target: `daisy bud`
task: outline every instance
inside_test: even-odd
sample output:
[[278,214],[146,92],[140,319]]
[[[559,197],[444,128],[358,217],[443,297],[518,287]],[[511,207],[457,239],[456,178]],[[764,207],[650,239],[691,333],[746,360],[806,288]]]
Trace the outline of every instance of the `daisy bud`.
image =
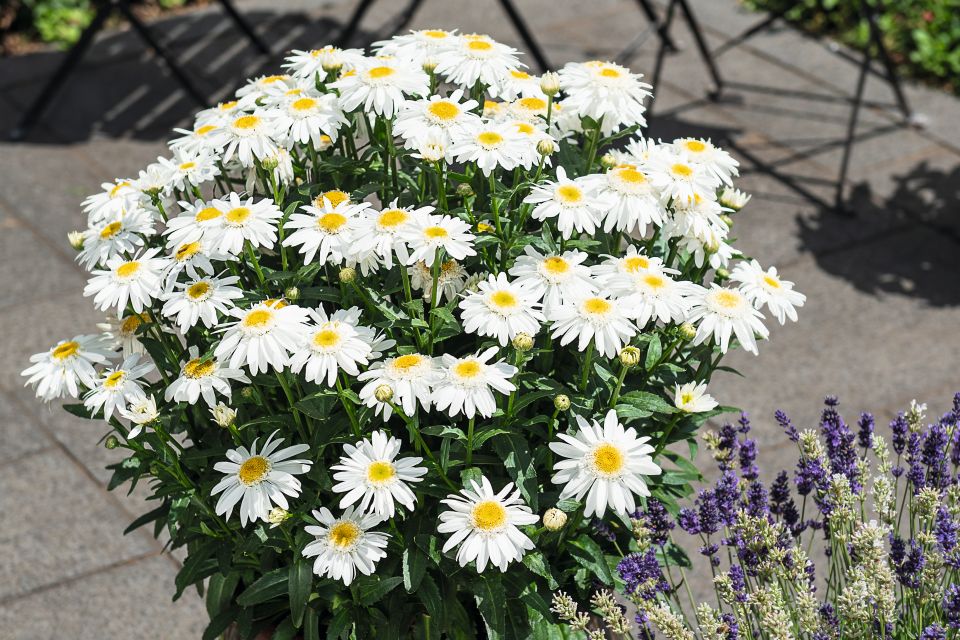
[[678,330],[678,334],[683,340],[688,341],[692,340],[696,336],[697,332],[695,327],[692,323],[686,322],[679,326]]
[[732,217],[726,214],[722,214],[724,215],[719,216],[721,221],[729,228],[733,228],[732,227],[734,223]]
[[638,348],[632,346],[628,346],[619,352],[619,359],[622,365],[627,368],[636,366],[640,361],[641,353]]
[[247,400],[251,400],[256,398],[255,390],[251,387],[245,387],[241,389],[241,396]]
[[531,350],[534,345],[534,341],[533,337],[526,333],[520,332],[513,338],[512,343],[513,346],[517,351],[524,352]]
[[340,270],[339,275],[339,280],[344,283],[349,283],[353,282],[356,278],[356,269],[349,267],[345,267]]
[[339,71],[343,66],[342,60],[336,59],[331,59],[323,62],[322,65],[323,70],[329,73]]
[[394,393],[392,388],[388,385],[380,385],[375,389],[374,396],[378,402],[389,402],[393,397]]
[[426,57],[423,61],[421,65],[423,71],[428,74],[433,74],[439,62],[436,58],[430,57]]
[[567,521],[567,515],[559,509],[555,508],[549,508],[544,514],[542,518],[544,526],[548,531],[557,531],[564,527]]
[[110,435],[105,439],[104,445],[106,449],[111,450],[115,449],[119,446],[119,442],[118,438],[114,435]]
[[618,165],[618,161],[613,155],[608,153],[603,155],[600,159],[601,166],[605,169],[610,169]]
[[298,301],[301,295],[301,292],[299,288],[294,286],[291,286],[285,290],[284,295],[285,299],[289,300],[290,302],[294,302]]
[[67,234],[68,241],[71,247],[78,251],[82,250],[84,246],[84,234],[80,231],[74,230]]
[[442,144],[424,144],[419,150],[421,158],[428,162],[439,162],[445,159],[446,155],[446,150]]
[[281,507],[273,507],[268,514],[267,520],[271,523],[271,528],[278,526],[291,517],[288,511]]
[[722,281],[727,279],[731,276],[729,270],[723,267],[719,267],[715,273],[716,277],[716,281]]
[[546,96],[552,97],[558,94],[560,90],[560,79],[558,74],[554,72],[546,72],[541,76],[540,83],[540,88]]
[[565,411],[569,409],[571,405],[570,399],[567,395],[559,394],[554,399],[554,405],[557,410],[561,411]]
[[261,160],[261,165],[264,170],[268,171],[272,171],[279,166],[279,160],[274,156],[269,156],[271,157],[266,157]]
[[457,195],[463,198],[470,197],[474,196],[474,191],[469,183],[460,183],[456,188]]
[[709,241],[704,244],[704,249],[709,253],[716,253],[720,248],[720,240],[712,236]]
[[548,156],[556,151],[556,145],[553,140],[547,139],[541,139],[537,144],[537,150],[540,155],[544,156]]
[[[225,404],[221,402],[212,408],[211,413],[213,414],[214,420],[221,428],[228,428],[233,424],[236,418],[236,411]],[[248,387],[243,389],[241,393],[249,389],[252,393],[252,388]]]
[[750,200],[752,196],[742,192],[737,189],[729,188],[725,188],[719,198],[720,204],[735,211],[738,211],[744,207]]

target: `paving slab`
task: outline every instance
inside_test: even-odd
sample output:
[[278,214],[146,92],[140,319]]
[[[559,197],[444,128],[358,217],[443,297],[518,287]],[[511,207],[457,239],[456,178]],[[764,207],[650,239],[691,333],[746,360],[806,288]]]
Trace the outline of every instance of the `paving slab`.
[[22,410],[22,406],[15,400],[12,394],[0,391],[0,464],[19,459],[30,454],[50,448],[52,444],[29,416]]

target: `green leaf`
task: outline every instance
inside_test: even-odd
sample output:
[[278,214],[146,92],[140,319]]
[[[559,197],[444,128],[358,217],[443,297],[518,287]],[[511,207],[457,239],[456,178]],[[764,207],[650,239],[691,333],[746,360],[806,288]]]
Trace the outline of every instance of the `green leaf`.
[[617,406],[617,411],[619,415],[621,405],[643,412],[672,414],[678,410],[675,407],[660,396],[655,394],[643,391],[632,391],[622,396],[621,397]]
[[594,575],[598,580],[607,585],[614,585],[614,579],[606,562],[599,545],[586,534],[582,534],[577,539],[568,541],[568,548],[575,561]]
[[319,619],[315,610],[311,607],[307,607],[304,615],[303,624],[303,628],[304,640],[320,640],[319,623]]
[[160,506],[141,516],[134,520],[122,533],[125,535],[148,523],[161,518],[165,518],[170,508],[170,503],[164,502]]
[[535,467],[525,439],[514,434],[496,438],[493,442],[494,448],[502,460],[508,473],[520,490],[528,505],[534,511],[538,510],[539,488]]
[[91,419],[92,417],[89,409],[87,409],[85,405],[81,403],[75,403],[73,404],[66,404],[62,405],[63,409],[69,413],[75,416],[86,419]]
[[288,581],[289,567],[281,567],[263,575],[237,597],[237,603],[242,606],[247,607],[261,603],[286,594],[288,587]]
[[224,632],[236,619],[238,615],[238,609],[235,607],[224,610],[212,617],[208,625],[202,635],[202,640],[218,640]]
[[655,367],[662,355],[662,346],[658,335],[654,334],[650,340],[647,349],[644,366],[645,370],[650,371]]
[[445,616],[444,609],[444,603],[440,593],[439,589],[433,579],[428,575],[424,575],[416,594],[423,604],[428,614],[439,621],[443,620]]
[[524,555],[522,559],[523,564],[533,573],[546,579],[550,589],[557,589],[559,586],[552,573],[546,559],[542,553],[538,551],[534,551]]
[[377,602],[393,589],[405,580],[401,577],[392,577],[383,579],[374,578],[365,580],[358,585],[359,599],[360,603],[366,605],[370,605]]
[[279,624],[271,637],[271,640],[292,640],[296,634],[296,629],[290,617],[287,617]]
[[240,577],[239,573],[231,573],[227,575],[220,573],[216,573],[210,577],[207,585],[206,606],[208,616],[212,619],[227,608],[233,601],[234,593]]
[[402,561],[403,581],[405,589],[409,593],[416,591],[423,579],[426,568],[426,556],[415,548],[406,548],[403,553]]
[[333,617],[327,629],[327,640],[335,640],[339,638],[349,631],[352,625],[353,619],[353,611],[351,606],[342,605],[337,608]]
[[478,576],[473,585],[476,603],[487,628],[487,634],[490,640],[502,638],[505,627],[506,613],[505,609],[506,597],[499,575],[489,574]]
[[288,585],[291,619],[295,627],[299,628],[303,620],[303,616],[312,590],[313,574],[310,563],[298,553],[289,574]]

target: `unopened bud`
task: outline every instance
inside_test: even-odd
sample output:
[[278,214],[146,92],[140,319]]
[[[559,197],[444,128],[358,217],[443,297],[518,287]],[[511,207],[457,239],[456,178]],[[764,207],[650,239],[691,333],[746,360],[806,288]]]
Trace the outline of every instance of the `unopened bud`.
[[534,340],[532,336],[524,332],[520,332],[513,338],[512,343],[513,346],[517,351],[524,352],[531,350],[534,345]]
[[738,211],[744,207],[750,200],[752,196],[733,188],[725,188],[721,194],[719,200],[721,205],[735,211]]
[[394,393],[392,388],[388,385],[379,385],[375,390],[374,395],[377,401],[382,402],[389,402],[393,397]]
[[82,250],[84,246],[84,234],[80,231],[75,230],[67,233],[68,242],[72,248],[78,251]]
[[617,160],[613,155],[608,153],[603,155],[600,159],[601,166],[605,169],[610,169],[617,166],[619,164]]
[[114,435],[109,435],[106,439],[104,443],[105,448],[109,450],[115,449],[119,446],[119,442],[118,438]]
[[463,198],[472,197],[475,193],[470,184],[466,183],[460,183],[456,188],[457,195]]
[[343,267],[339,272],[339,280],[344,283],[349,283],[353,282],[356,278],[356,270],[351,267]]
[[537,150],[540,155],[544,156],[548,156],[556,151],[556,146],[555,142],[551,139],[544,138],[540,140],[537,144]]
[[549,508],[543,515],[542,519],[545,528],[550,531],[557,531],[564,527],[567,521],[567,514],[556,508]]
[[290,517],[289,511],[281,507],[276,507],[271,509],[268,515],[267,519],[273,527],[277,526],[281,524]]
[[704,244],[704,249],[709,253],[716,253],[720,248],[721,244],[719,238],[712,237],[709,241]]
[[[215,421],[221,428],[228,428],[235,423],[236,415],[236,411],[225,404],[221,402],[216,405],[211,410]],[[252,396],[252,387],[246,387],[241,392],[242,395]],[[243,394],[249,389],[250,394]]]
[[540,83],[540,89],[547,96],[552,97],[558,94],[560,90],[560,79],[558,74],[554,72],[546,72],[541,76]]
[[679,326],[678,330],[678,334],[683,340],[688,341],[692,340],[696,336],[697,332],[693,324],[685,322]]
[[241,390],[241,395],[244,399],[251,400],[257,397],[256,396],[255,389],[252,387],[243,387]]
[[323,61],[322,66],[323,70],[327,72],[334,72],[340,70],[343,66],[342,60],[336,59],[330,59]]
[[730,274],[729,270],[723,267],[719,267],[721,268],[716,269],[715,275],[715,279],[719,281],[725,280],[729,278]]
[[284,292],[284,298],[291,302],[295,302],[298,301],[301,295],[301,292],[299,288],[295,286],[292,286],[287,288]]
[[732,217],[726,214],[721,214],[720,219],[728,228],[732,228],[734,222]]
[[270,156],[261,160],[261,165],[264,170],[268,171],[272,171],[279,166],[279,159],[274,156]]
[[432,74],[435,70],[438,65],[439,61],[435,58],[431,57],[426,57],[423,61],[421,65],[423,71],[428,74]]
[[641,352],[637,347],[631,346],[627,346],[619,352],[619,360],[624,367],[633,367],[640,363]]
[[554,405],[557,410],[561,411],[565,411],[569,409],[571,405],[571,402],[568,396],[563,394],[559,394],[554,399]]

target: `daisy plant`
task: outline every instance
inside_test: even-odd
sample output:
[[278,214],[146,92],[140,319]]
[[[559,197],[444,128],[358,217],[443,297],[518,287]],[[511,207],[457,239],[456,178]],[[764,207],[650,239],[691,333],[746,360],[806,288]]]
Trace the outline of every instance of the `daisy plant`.
[[98,333],[55,342],[23,372],[41,400],[77,399],[67,410],[108,424],[107,446],[124,452],[110,486],[148,484],[153,508],[130,527],[151,526],[185,556],[175,596],[194,586],[206,595],[211,639],[229,627],[244,638],[270,629],[276,638],[502,638],[559,637],[562,628],[548,604],[555,589],[583,596],[596,584],[613,585],[616,547],[593,533],[594,517],[628,519],[652,497],[669,506],[692,492],[694,433],[722,409],[707,388],[725,353],[738,347],[757,353],[770,317],[794,321],[805,298],[773,268],[765,269],[732,247],[732,221],[750,197],[732,188],[738,162],[708,140],[655,141],[643,136],[644,104],[652,89],[634,72],[611,62],[573,63],[539,78],[526,72],[518,51],[482,35],[423,29],[376,44],[370,52],[332,47],[292,52],[281,73],[252,79],[231,100],[204,111],[170,143],[171,153],[133,177],[110,181],[82,203],[87,229],[69,237],[90,277],[84,295],[109,316]]

